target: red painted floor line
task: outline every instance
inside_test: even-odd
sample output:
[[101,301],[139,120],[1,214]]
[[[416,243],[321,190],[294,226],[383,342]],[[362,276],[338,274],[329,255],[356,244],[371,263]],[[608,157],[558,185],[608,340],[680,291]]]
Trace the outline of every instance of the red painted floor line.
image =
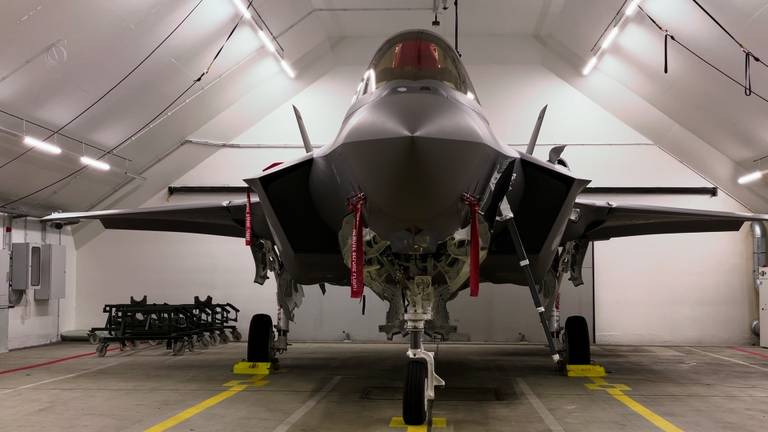
[[[35,364],[20,367],[6,370],[0,371],[0,375],[36,368],[47,366],[75,359],[85,357],[96,355],[95,351],[92,352],[79,354],[62,358],[57,359]],[[107,350],[107,351],[111,351],[118,350],[120,347],[115,347]]]
[[756,352],[738,347],[732,347],[732,349],[733,349],[740,352],[749,354],[760,357],[766,359],[768,359],[768,354],[767,354]]

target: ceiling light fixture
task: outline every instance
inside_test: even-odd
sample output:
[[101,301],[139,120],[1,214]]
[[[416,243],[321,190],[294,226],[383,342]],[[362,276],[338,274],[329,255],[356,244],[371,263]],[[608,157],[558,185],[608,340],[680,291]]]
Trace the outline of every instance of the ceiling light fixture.
[[105,162],[91,158],[83,155],[80,159],[81,163],[103,171],[107,171],[110,170],[110,165]]
[[266,34],[263,30],[259,29],[257,32],[258,36],[262,42],[265,47],[272,53],[276,53],[276,48],[273,42],[272,41]]
[[637,11],[640,1],[641,0],[631,0],[631,1],[625,10],[625,16],[633,16],[636,11]]
[[25,136],[23,140],[24,143],[31,146],[51,154],[62,154],[62,149],[57,146],[40,140],[30,136]]
[[587,75],[591,72],[597,63],[598,59],[597,55],[595,55],[589,60],[582,70],[582,74],[586,76]]
[[243,16],[247,18],[251,18],[251,15],[246,5],[245,5],[239,0],[232,0],[235,5],[240,12],[241,12]]
[[737,179],[738,184],[746,184],[754,182],[762,178],[763,176],[763,172],[758,170],[742,176]]
[[581,73],[586,76],[593,70],[604,52],[614,41],[618,35],[625,19],[632,16],[638,8],[641,0],[631,0],[625,10],[623,15],[621,15],[615,25],[608,32],[603,34],[603,41],[597,50],[584,66]]
[[280,64],[282,68],[285,72],[290,78],[295,78],[296,75],[294,70],[292,68],[289,63],[287,63],[284,59],[280,58]]
[[614,26],[605,38],[601,46],[603,50],[607,49],[615,39],[619,32],[619,26]]

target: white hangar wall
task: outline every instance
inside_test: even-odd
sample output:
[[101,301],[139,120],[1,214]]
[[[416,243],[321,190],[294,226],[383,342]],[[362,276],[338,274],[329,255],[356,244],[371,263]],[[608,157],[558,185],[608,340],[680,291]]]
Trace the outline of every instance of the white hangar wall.
[[[596,244],[594,277],[598,343],[733,344],[749,341],[748,325],[756,304],[751,283],[751,242],[747,228],[738,233],[681,235],[614,240]],[[592,179],[597,186],[701,186],[710,184],[652,144],[641,135],[545,68],[541,63],[546,50],[530,38],[467,38],[462,47],[465,61],[492,126],[503,143],[526,143],[540,106],[550,104],[538,154],[546,154],[548,144],[571,144],[565,155],[576,174]],[[126,301],[130,295],[149,295],[150,301],[187,302],[195,295],[211,295],[217,300],[233,302],[243,310],[242,328],[247,327],[247,317],[258,312],[274,314],[276,307],[272,279],[262,287],[252,284],[253,262],[241,240],[184,234],[104,231],[78,246],[76,326],[82,328],[102,323],[101,307],[104,303]],[[314,144],[324,144],[332,141],[366,64],[380,40],[372,39],[343,39],[333,49],[335,65],[311,85],[261,119],[248,123],[248,113],[259,111],[259,94],[248,94],[192,137],[219,141],[235,130],[244,131],[231,142],[282,145],[301,144],[290,107],[293,103],[301,109]],[[526,287],[482,285],[479,299],[471,299],[464,293],[448,307],[461,332],[473,340],[518,341],[523,333],[531,341],[543,340]],[[329,287],[329,293],[323,298],[316,287],[306,287],[307,296],[292,330],[292,338],[304,340],[339,340],[345,330],[356,340],[382,339],[376,328],[384,319],[385,305],[369,296],[366,317],[360,317],[360,305],[348,298],[348,288]],[[241,184],[241,179],[255,175],[267,164],[300,156],[302,149],[221,149],[172,183],[186,185]],[[677,206],[744,211],[743,207],[722,193],[716,198],[683,196],[671,197],[593,197]],[[216,195],[171,196],[159,188],[145,206],[197,201],[221,201],[240,197]],[[149,178],[173,165],[175,160],[197,150],[188,144],[146,173]],[[591,310],[591,304],[582,304],[591,289],[591,272],[587,269],[588,282],[564,309]]]

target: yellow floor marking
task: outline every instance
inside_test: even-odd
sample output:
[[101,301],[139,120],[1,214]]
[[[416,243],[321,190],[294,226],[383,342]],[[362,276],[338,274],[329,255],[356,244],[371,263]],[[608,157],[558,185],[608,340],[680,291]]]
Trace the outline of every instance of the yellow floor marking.
[[179,424],[211,407],[233,396],[249,387],[260,387],[265,385],[269,382],[263,380],[264,376],[254,376],[245,380],[236,380],[230,381],[224,384],[228,389],[217,394],[145,430],[145,432],[163,432]]
[[622,403],[665,432],[683,432],[681,429],[628,396],[623,393],[625,391],[631,391],[630,387],[623,384],[614,384],[606,382],[605,379],[598,377],[590,377],[594,383],[584,384],[591,390],[603,390]]
[[[390,422],[389,427],[392,428],[407,428],[405,432],[427,432],[431,429],[426,425],[422,425],[416,426],[406,425],[402,417],[393,417]],[[447,418],[432,418],[432,428],[443,428],[447,427]]]

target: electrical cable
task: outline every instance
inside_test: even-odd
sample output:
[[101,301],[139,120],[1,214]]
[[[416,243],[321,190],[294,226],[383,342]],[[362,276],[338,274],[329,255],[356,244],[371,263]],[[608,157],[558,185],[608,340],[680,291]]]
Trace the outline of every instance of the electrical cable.
[[[199,0],[195,5],[175,27],[135,66],[115,84],[108,90],[74,117],[49,135],[40,141],[46,141],[58,134],[64,129],[79,119],[110,94],[125,81],[149,59],[187,20],[204,0]],[[0,169],[4,168],[22,157],[32,151],[35,147],[31,147],[13,158],[1,164]],[[99,150],[103,151],[100,147]]]
[[[677,44],[699,60],[710,67],[735,84],[741,87],[746,91],[749,88],[744,84],[715,65],[710,61],[701,56],[671,34],[664,28],[647,12],[640,6],[639,9],[659,31],[669,35],[669,39]],[[768,99],[755,91],[751,91],[751,94],[768,103]]]
[[[235,24],[228,34],[226,38],[219,48],[211,61],[200,76],[195,79],[176,97],[152,118],[123,140],[102,154],[95,160],[100,160],[113,152],[129,141],[135,136],[152,123],[183,97],[209,73],[212,66],[218,58],[238,27],[243,20],[243,16],[240,16]],[[75,176],[89,167],[83,166],[56,180],[25,195],[7,202],[0,204],[0,208],[11,205],[35,195]],[[250,0],[249,5],[250,6],[254,0]]]
[[745,55],[745,67],[744,90],[746,96],[750,96],[753,94],[751,82],[751,60],[752,60],[768,68],[768,64],[765,63],[743,44],[729,31],[725,27],[722,23],[718,20],[697,0],[692,0],[692,2],[698,6],[724,33],[726,33],[733,42],[737,44]]
[[458,0],[454,0],[455,17],[455,21],[454,30],[455,36],[455,49],[460,59],[463,56],[459,50],[458,41],[459,23]]

